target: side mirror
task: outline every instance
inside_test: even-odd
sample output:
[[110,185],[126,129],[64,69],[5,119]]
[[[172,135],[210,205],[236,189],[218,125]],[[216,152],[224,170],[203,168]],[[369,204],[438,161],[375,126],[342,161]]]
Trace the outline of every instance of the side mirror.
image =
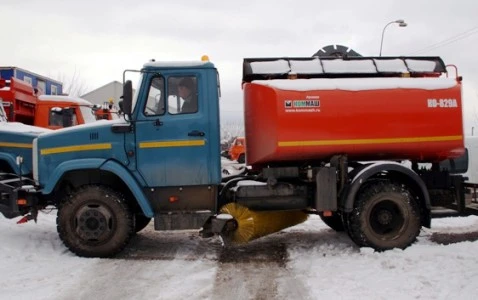
[[127,80],[124,85],[123,88],[123,94],[122,109],[125,114],[129,116],[132,112],[132,84],[131,80]]

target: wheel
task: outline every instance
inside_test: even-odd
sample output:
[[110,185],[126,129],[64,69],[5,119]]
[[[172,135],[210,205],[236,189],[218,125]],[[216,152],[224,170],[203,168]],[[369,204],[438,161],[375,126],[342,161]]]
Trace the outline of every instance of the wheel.
[[360,246],[371,247],[377,250],[386,250],[394,248],[399,248],[404,249],[413,243],[420,232],[421,224],[419,207],[409,191],[402,185],[388,181],[378,181],[369,184],[360,191],[355,201],[353,211],[347,215],[347,230],[353,241]]
[[332,216],[326,217],[324,216],[322,212],[320,212],[319,215],[323,222],[332,229],[338,232],[340,232],[344,231],[344,226],[343,224],[341,215],[336,212],[332,213]]
[[150,223],[151,219],[152,218],[147,217],[142,214],[136,214],[135,217],[135,231],[136,233],[142,230]]
[[57,217],[57,230],[62,241],[70,250],[79,256],[90,257],[110,257],[121,251],[129,241],[134,231],[134,222],[133,217],[122,195],[108,187],[95,185],[88,185],[79,189],[59,205]]
[[240,154],[237,160],[237,162],[242,164],[245,163],[245,154],[243,153],[241,154]]

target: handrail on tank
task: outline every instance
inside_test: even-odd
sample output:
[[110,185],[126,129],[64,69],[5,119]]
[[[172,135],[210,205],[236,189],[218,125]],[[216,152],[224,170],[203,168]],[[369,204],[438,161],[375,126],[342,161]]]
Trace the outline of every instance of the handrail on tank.
[[[451,67],[455,69],[455,78],[456,78],[460,77],[458,75],[458,70],[456,65],[452,64],[448,64],[447,66],[446,64],[446,68],[448,69],[448,67]],[[449,77],[449,73],[448,70],[447,70],[446,75],[447,79]]]

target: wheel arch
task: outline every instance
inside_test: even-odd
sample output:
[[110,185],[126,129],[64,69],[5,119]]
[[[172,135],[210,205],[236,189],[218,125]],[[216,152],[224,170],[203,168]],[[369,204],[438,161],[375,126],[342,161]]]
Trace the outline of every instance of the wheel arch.
[[82,186],[87,185],[96,184],[108,186],[122,193],[133,212],[141,212],[147,217],[153,217],[154,215],[151,205],[144,194],[139,183],[124,166],[114,161],[107,161],[98,166],[88,165],[83,168],[72,168],[64,167],[57,180],[48,189],[44,189],[43,193],[46,194],[53,204],[58,205],[63,198],[73,190],[77,189]]
[[16,163],[16,159],[13,155],[5,153],[0,153],[0,170],[4,171],[5,172],[18,174],[20,173],[20,169],[18,165]]
[[431,225],[431,217],[430,208],[431,210],[430,197],[426,185],[417,173],[410,169],[398,163],[391,162],[383,163],[379,162],[375,163],[364,165],[355,175],[341,196],[341,205],[344,211],[348,213],[352,211],[353,209],[354,202],[359,191],[367,181],[373,178],[386,178],[406,185],[411,191],[414,196],[419,198],[419,203],[421,214],[421,221],[422,225],[429,228]]

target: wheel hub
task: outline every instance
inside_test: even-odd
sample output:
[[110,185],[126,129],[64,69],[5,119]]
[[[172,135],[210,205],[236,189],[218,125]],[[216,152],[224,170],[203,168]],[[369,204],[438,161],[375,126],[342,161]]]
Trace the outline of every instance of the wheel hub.
[[105,233],[109,231],[107,219],[109,218],[102,210],[95,208],[88,208],[88,207],[79,211],[77,215],[77,232],[79,236],[83,239],[88,240],[97,240]]
[[377,219],[379,223],[383,225],[387,225],[391,223],[393,219],[393,216],[391,212],[387,210],[381,210],[378,214],[378,215]]
[[373,231],[377,234],[382,236],[395,236],[397,232],[401,230],[405,222],[404,218],[403,213],[399,207],[394,201],[389,200],[385,200],[378,203],[372,210],[370,217],[370,223]]

